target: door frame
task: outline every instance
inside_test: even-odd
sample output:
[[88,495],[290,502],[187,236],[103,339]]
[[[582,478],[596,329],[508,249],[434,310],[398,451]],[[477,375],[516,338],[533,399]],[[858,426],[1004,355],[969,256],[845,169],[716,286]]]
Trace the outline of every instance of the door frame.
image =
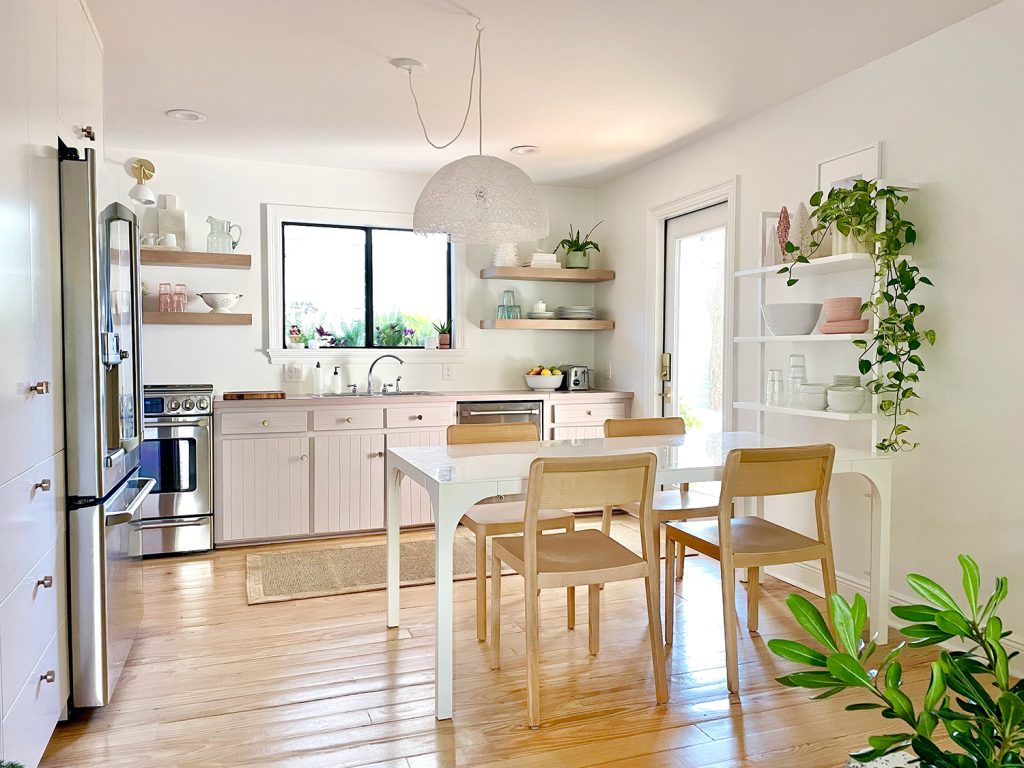
[[723,339],[723,383],[726,390],[723,402],[723,424],[726,431],[731,430],[734,419],[732,404],[735,388],[734,342],[735,312],[734,294],[739,210],[738,201],[739,176],[728,179],[647,209],[647,245],[645,253],[645,270],[644,300],[654,308],[653,312],[645,313],[644,356],[646,374],[643,379],[639,396],[640,416],[660,416],[662,412],[660,369],[660,358],[664,345],[665,254],[667,220],[722,203],[727,205],[726,222],[725,269]]

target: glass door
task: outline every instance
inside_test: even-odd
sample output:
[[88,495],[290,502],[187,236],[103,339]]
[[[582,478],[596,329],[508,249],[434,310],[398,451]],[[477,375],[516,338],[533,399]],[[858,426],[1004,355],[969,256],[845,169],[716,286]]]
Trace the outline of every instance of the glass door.
[[689,430],[723,431],[725,424],[725,355],[729,352],[724,339],[725,317],[725,285],[727,205],[723,203],[666,221],[665,308],[664,351],[668,356],[663,367],[663,416],[682,416]]

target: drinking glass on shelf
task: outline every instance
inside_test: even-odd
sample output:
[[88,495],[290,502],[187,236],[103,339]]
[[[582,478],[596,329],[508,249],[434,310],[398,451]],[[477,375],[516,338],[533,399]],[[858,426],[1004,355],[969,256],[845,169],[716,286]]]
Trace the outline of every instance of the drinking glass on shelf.
[[503,290],[502,305],[511,306],[515,304],[514,290],[510,289]]
[[765,401],[766,405],[780,407],[786,404],[784,389],[784,384],[781,369],[769,369],[766,390],[766,397]]
[[158,307],[160,312],[169,312],[173,311],[172,302],[171,283],[159,283],[159,302]]
[[508,319],[517,320],[522,319],[521,305],[511,305],[506,307],[508,314]]
[[186,284],[179,283],[175,285],[172,304],[172,311],[177,312],[186,312],[187,296]]

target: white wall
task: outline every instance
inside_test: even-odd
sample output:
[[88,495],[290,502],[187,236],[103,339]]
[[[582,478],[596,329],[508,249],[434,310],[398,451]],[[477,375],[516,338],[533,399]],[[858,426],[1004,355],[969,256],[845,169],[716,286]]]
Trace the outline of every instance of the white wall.
[[[937,287],[920,291],[928,309],[922,320],[938,332],[938,346],[926,351],[918,418],[911,421],[920,449],[897,458],[893,530],[893,588],[906,593],[905,574],[916,571],[933,575],[960,592],[956,553],[973,553],[982,565],[986,585],[998,574],[1010,577],[1012,594],[1003,614],[1011,628],[1024,629],[1024,578],[1019,531],[1023,507],[1018,488],[1024,461],[1019,432],[1024,421],[1024,355],[1015,334],[1024,318],[1020,297],[1024,279],[1020,242],[1021,198],[1018,184],[1024,176],[1024,89],[1021,84],[1024,59],[1019,37],[1024,25],[1024,0],[1010,0],[605,186],[598,193],[598,217],[608,219],[605,237],[618,279],[598,289],[599,304],[616,309],[617,330],[603,337],[596,354],[599,371],[611,366],[615,386],[639,391],[658,371],[646,369],[639,344],[650,303],[643,294],[647,209],[732,177],[739,176],[738,268],[758,266],[760,212],[806,199],[814,186],[817,161],[879,139],[883,140],[883,175],[920,181],[923,185],[906,212],[921,236],[913,256]],[[833,497],[833,517],[839,570],[861,579],[867,566],[867,504],[862,483],[852,479],[837,483]],[[863,426],[769,417],[768,430],[813,439],[867,443]],[[793,301],[820,288],[823,296],[863,292],[867,285],[839,280],[800,286],[774,296]],[[838,361],[807,348],[812,379],[839,372]],[[756,300],[741,294],[738,334],[756,330]],[[762,385],[745,366],[741,399],[757,399]],[[651,413],[654,401],[636,404]]]
[[[195,294],[201,291],[225,291],[245,294],[234,310],[254,314],[252,327],[148,326],[144,329],[144,377],[150,383],[213,383],[217,392],[234,389],[301,388],[283,383],[283,366],[270,364],[265,356],[263,302],[265,287],[261,204],[270,203],[410,213],[427,178],[416,175],[346,170],[168,154],[157,151],[107,148],[109,170],[124,203],[133,181],[121,167],[126,159],[140,155],[154,161],[157,173],[150,185],[158,194],[177,194],[179,207],[188,211],[188,247],[205,251],[208,214],[233,221],[244,229],[239,251],[253,254],[253,267],[250,271],[144,267],[143,279],[154,295],[158,281],[186,282],[191,297],[189,310],[203,311],[207,308]],[[404,389],[523,388],[522,372],[534,364],[593,363],[594,333],[479,330],[479,320],[493,317],[502,289],[513,286],[525,308],[539,298],[555,303],[593,303],[593,286],[481,281],[478,272],[493,258],[489,248],[458,249],[457,281],[464,294],[464,337],[459,345],[468,351],[465,361],[455,365],[455,380],[441,381],[441,364],[407,364],[402,371]],[[569,224],[593,222],[594,191],[542,186],[550,211],[552,233],[544,244],[552,248]],[[366,364],[345,365],[346,382],[365,382]],[[152,208],[143,212],[143,232],[156,230],[147,224]],[[520,252],[532,252],[536,242],[520,245]],[[385,380],[393,376],[381,367]],[[302,388],[308,391],[311,377]]]

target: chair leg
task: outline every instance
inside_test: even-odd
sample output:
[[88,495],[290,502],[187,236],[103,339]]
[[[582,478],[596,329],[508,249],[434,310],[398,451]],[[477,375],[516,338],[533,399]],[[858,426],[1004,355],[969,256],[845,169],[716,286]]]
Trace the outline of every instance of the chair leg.
[[491,565],[492,576],[491,581],[492,589],[490,613],[491,635],[491,669],[496,670],[500,668],[500,619],[501,597],[501,585],[502,579],[501,572],[502,564],[498,556],[492,554]]
[[591,584],[588,587],[588,624],[589,630],[588,639],[589,653],[596,656],[599,652],[600,636],[600,620],[599,616],[600,610],[600,591],[603,585]]
[[649,627],[649,633],[656,691],[656,700],[658,704],[665,704],[668,700],[668,685],[665,662],[664,645],[658,601],[659,595],[658,562],[650,562],[645,582]]
[[724,624],[727,676],[727,686],[730,693],[738,693],[739,688],[738,675],[737,618],[735,606],[735,585],[736,577],[734,569],[730,566],[723,562],[721,566],[721,572]]
[[834,561],[830,551],[821,561],[821,565],[823,577],[826,602],[829,596],[837,593],[837,586]]
[[526,612],[527,685],[528,707],[528,721],[530,727],[536,729],[540,724],[540,691],[539,668],[539,598],[536,589],[527,588],[525,596]]
[[487,563],[487,537],[478,532],[475,537],[476,571],[476,621],[478,642],[486,641],[487,629],[487,601],[486,597],[487,583],[486,567]]
[[676,543],[666,538],[665,557],[664,611],[664,631],[665,645],[669,646],[673,643],[674,615],[674,586],[673,575],[675,568],[675,562]]
[[[567,588],[567,625],[568,629],[573,630],[575,626],[575,616],[576,612],[575,605],[575,587],[571,586]],[[570,517],[566,532],[573,532],[575,529],[574,518]]]
[[758,629],[758,614],[760,569],[757,567],[751,567],[747,569],[747,586],[748,594],[747,617],[747,627],[750,632],[756,632]]
[[[610,529],[613,509],[610,507],[604,507],[602,511],[601,528],[602,533],[607,536],[610,536]],[[604,584],[599,585],[599,589],[604,589]]]
[[677,557],[675,578],[680,581],[682,581],[684,573],[684,565],[686,554],[686,546],[680,542],[678,545],[678,550]]

